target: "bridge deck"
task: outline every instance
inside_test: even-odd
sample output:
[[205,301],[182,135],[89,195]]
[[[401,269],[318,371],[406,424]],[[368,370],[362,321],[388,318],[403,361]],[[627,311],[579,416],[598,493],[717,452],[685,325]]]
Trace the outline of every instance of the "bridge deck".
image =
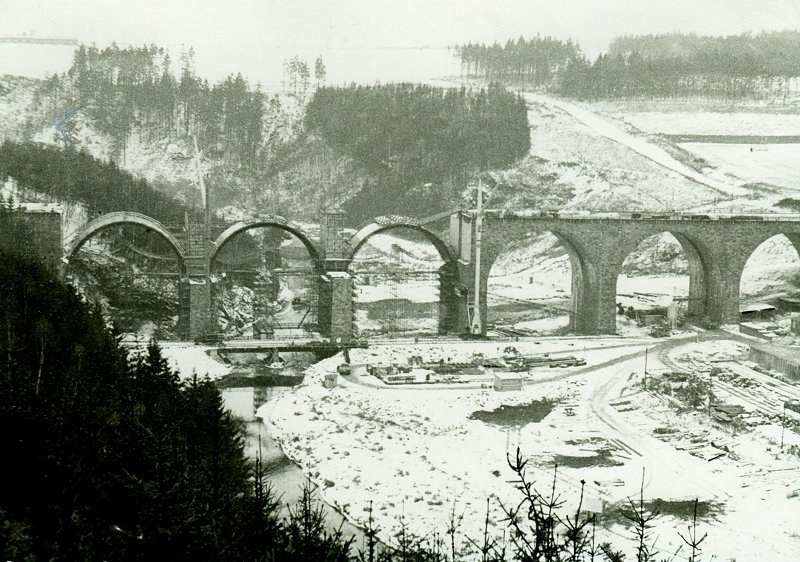
[[[579,221],[583,222],[606,221],[629,222],[662,222],[697,223],[701,222],[710,223],[724,222],[731,223],[750,223],[754,222],[773,223],[786,223],[795,224],[800,222],[800,214],[794,213],[747,214],[737,213],[698,212],[690,213],[667,210],[663,211],[629,210],[591,212],[587,211],[551,210],[517,210],[487,209],[482,212],[484,220],[499,219]],[[459,215],[473,219],[477,215],[477,211],[473,209],[459,211]]]
[[[204,345],[215,348],[220,351],[237,352],[256,352],[264,350],[301,351],[327,351],[360,348],[368,348],[368,342],[361,340],[342,342],[335,342],[318,340],[300,339],[245,339],[241,340],[229,340],[216,343],[209,343]],[[197,344],[192,341],[165,341],[158,344],[163,347],[190,347]],[[123,344],[129,347],[145,346],[148,342],[128,340],[123,340]]]

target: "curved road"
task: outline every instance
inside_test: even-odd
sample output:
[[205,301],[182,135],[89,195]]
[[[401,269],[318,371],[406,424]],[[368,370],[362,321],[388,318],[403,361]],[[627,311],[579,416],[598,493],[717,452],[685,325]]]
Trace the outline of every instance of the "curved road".
[[734,184],[727,184],[701,174],[674,158],[665,150],[642,137],[630,134],[619,126],[589,110],[567,101],[537,94],[523,93],[523,97],[530,103],[536,103],[549,106],[564,111],[597,133],[634,151],[657,164],[681,175],[691,180],[718,191],[729,197]]

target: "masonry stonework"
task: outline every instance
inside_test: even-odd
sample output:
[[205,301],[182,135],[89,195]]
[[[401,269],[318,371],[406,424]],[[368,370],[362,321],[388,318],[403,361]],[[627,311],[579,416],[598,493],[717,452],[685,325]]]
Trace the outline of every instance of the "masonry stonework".
[[346,216],[343,210],[336,209],[324,212],[320,218],[320,237],[323,253],[326,259],[343,259],[345,256],[345,241],[342,234],[344,229]]
[[326,275],[326,283],[330,285],[330,327],[328,335],[331,339],[344,342],[351,340],[354,332],[353,313],[353,286],[352,277],[347,272],[331,272]]
[[195,222],[187,224],[186,241],[186,255],[184,259],[186,275],[181,282],[188,285],[189,311],[189,331],[188,336],[190,340],[196,340],[216,331],[215,321],[216,315],[211,312],[211,292],[209,275],[209,255],[210,243],[204,224]]
[[[800,221],[784,220],[777,216],[768,219],[745,217],[720,218],[699,216],[694,217],[633,219],[593,216],[565,218],[508,212],[487,212],[484,218],[481,263],[481,294],[479,298],[485,334],[486,290],[491,266],[502,251],[536,233],[551,232],[561,241],[569,255],[572,268],[572,308],[570,327],[572,331],[587,334],[614,333],[616,329],[616,282],[625,258],[636,249],[645,238],[665,232],[671,232],[684,247],[689,263],[690,287],[690,313],[697,317],[707,317],[715,324],[738,323],[740,280],[747,259],[760,244],[776,235],[785,234],[800,252]],[[463,264],[461,282],[471,288],[474,277],[474,213],[459,213],[461,220],[451,222],[451,240],[458,240],[460,246],[453,251],[464,260],[465,254],[469,256],[469,264]],[[466,253],[463,232],[471,232],[468,249]],[[462,234],[452,233],[456,228]]]
[[380,217],[360,230],[347,241],[341,236],[345,217],[339,210],[324,214],[321,227],[321,243],[318,247],[299,227],[280,217],[264,217],[231,225],[212,243],[201,224],[189,224],[181,242],[157,221],[136,213],[112,213],[93,220],[66,245],[64,259],[71,257],[84,241],[99,230],[115,224],[134,223],[151,228],[169,241],[179,258],[184,274],[180,292],[184,297],[181,325],[187,337],[194,339],[215,330],[208,278],[210,263],[222,245],[241,231],[259,226],[276,226],[298,236],[309,250],[319,275],[318,318],[321,333],[326,337],[348,339],[354,336],[353,305],[353,280],[348,270],[358,247],[374,234],[394,228],[405,227],[420,231],[435,245],[445,263],[439,271],[440,286],[439,333],[461,333],[468,327],[470,306],[479,306],[483,320],[482,331],[486,332],[487,290],[490,270],[497,257],[511,245],[523,243],[532,233],[551,232],[559,239],[569,255],[572,271],[571,331],[586,334],[613,333],[616,329],[616,305],[617,279],[625,259],[648,237],[665,232],[672,233],[685,250],[689,264],[690,287],[688,312],[695,317],[707,317],[714,323],[737,323],[739,318],[739,285],[746,261],[760,244],[778,234],[785,234],[800,252],[800,221],[779,218],[739,217],[673,216],[640,218],[615,218],[606,216],[564,217],[490,211],[485,214],[480,268],[481,289],[476,303],[474,294],[475,256],[474,212],[458,212],[451,216],[449,234],[444,240],[414,220],[403,217]]

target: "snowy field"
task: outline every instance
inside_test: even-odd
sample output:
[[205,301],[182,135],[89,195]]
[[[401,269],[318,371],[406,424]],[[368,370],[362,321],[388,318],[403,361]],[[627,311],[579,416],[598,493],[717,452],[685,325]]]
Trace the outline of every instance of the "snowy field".
[[532,168],[548,176],[555,176],[555,185],[574,193],[563,207],[567,209],[584,209],[598,211],[616,211],[630,209],[663,210],[674,208],[688,208],[710,204],[722,197],[719,183],[702,177],[700,183],[694,181],[695,173],[670,157],[663,149],[627,132],[624,125],[602,117],[574,104],[542,96],[526,95],[531,126],[531,157],[535,163]]
[[[647,136],[659,134],[732,135],[771,135],[794,136],[800,135],[800,112],[790,106],[768,106],[730,105],[697,101],[665,101],[631,102],[604,102],[585,104],[587,108],[623,128],[639,143],[648,143]],[[770,184],[783,188],[784,196],[798,190],[799,168],[796,163],[800,154],[800,144],[758,145],[703,143],[682,143],[676,146],[688,152],[687,158],[696,158],[695,164],[702,163],[702,176],[711,180],[724,193],[744,204],[749,199],[757,199],[759,194],[748,190],[747,184]],[[701,178],[689,175],[694,179],[703,182]]]
[[609,107],[610,104],[592,104],[592,107],[620,119],[646,134],[662,134],[733,135],[772,135],[787,136],[800,134],[800,114],[739,111],[728,112],[712,111],[690,111],[678,109],[674,111],[660,111],[634,110],[621,104],[615,107]]
[[689,287],[689,275],[677,275],[661,274],[630,277],[625,275],[618,276],[617,285],[617,302],[626,307],[632,306],[638,310],[656,307],[667,307],[674,297],[687,297]]
[[[612,515],[620,503],[638,494],[644,468],[645,500],[690,501],[696,497],[714,509],[698,527],[709,534],[703,550],[722,560],[795,561],[800,542],[792,522],[800,519],[800,460],[776,449],[776,427],[768,423],[735,435],[708,420],[702,412],[680,415],[656,394],[640,392],[644,347],[650,347],[650,370],[662,368],[652,340],[583,338],[514,344],[525,353],[561,352],[586,356],[585,371],[547,369],[540,383],[527,385],[522,392],[501,393],[487,390],[380,389],[341,379],[339,389],[325,390],[320,383],[325,373],[333,371],[342,358],[335,357],[311,367],[303,385],[258,413],[272,424],[287,455],[298,461],[323,488],[323,496],[356,523],[364,523],[370,499],[374,502],[374,517],[385,538],[391,534],[402,512],[414,533],[443,532],[453,506],[465,515],[459,538],[480,536],[488,496],[490,500],[490,529],[497,535],[502,534],[500,502],[508,506],[517,499],[505,455],[519,447],[533,465],[531,474],[544,491],[553,480],[553,459],[561,459],[555,483],[568,509],[575,509],[582,478],[587,483],[584,507]],[[489,356],[501,353],[500,346],[490,342],[376,347],[351,353],[353,363],[403,361],[408,355],[419,354],[428,360],[462,361],[478,350]],[[541,422],[489,423],[470,418],[475,411],[493,412],[500,406],[524,405],[539,400],[553,407]],[[738,357],[742,346],[730,342],[687,344],[673,343],[676,349],[664,351],[675,362],[690,353],[694,365]],[[676,552],[688,520],[668,512],[657,519],[653,532],[662,555]],[[620,525],[609,522],[599,535],[631,553],[632,535]],[[800,443],[791,431],[786,444]],[[688,558],[682,550],[675,560]]]
[[554,316],[533,320],[517,322],[514,325],[515,327],[533,331],[540,333],[549,333],[566,331],[569,326],[569,315],[562,315],[558,316]]
[[183,343],[159,342],[163,355],[167,360],[172,368],[177,370],[182,379],[189,379],[195,374],[201,378],[207,376],[213,380],[218,379],[230,373],[231,367],[211,358],[208,352],[215,347]]
[[413,302],[422,303],[433,303],[439,301],[439,289],[437,281],[429,282],[414,283],[414,282],[392,284],[390,283],[382,283],[375,285],[366,285],[360,284],[356,286],[354,296],[354,302],[358,303],[373,302],[390,299],[407,299]]
[[761,144],[753,145],[714,143],[682,143],[678,145],[745,183],[762,183],[773,184],[791,190],[800,191],[800,144]]
[[678,174],[689,180],[722,193],[728,192],[730,185],[726,182],[713,177],[701,174],[672,157],[667,151],[642,136],[629,133],[625,129],[615,122],[607,119],[579,105],[562,100],[557,100],[544,96],[530,95],[525,98],[530,102],[546,105],[566,113],[591,130],[593,134],[604,137],[622,146],[628,147],[632,151],[664,169]]

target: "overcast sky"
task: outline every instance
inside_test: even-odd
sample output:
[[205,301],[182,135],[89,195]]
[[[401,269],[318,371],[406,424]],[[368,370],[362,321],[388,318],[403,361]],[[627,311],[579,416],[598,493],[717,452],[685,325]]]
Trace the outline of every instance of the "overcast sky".
[[[177,54],[183,44],[196,48],[198,69],[214,81],[229,72],[242,71],[254,80],[271,80],[280,73],[280,62],[294,53],[307,57],[323,54],[334,82],[377,71],[378,57],[367,57],[366,52],[425,47],[442,47],[470,41],[490,42],[540,34],[578,41],[586,54],[592,58],[606,49],[610,40],[617,35],[681,31],[702,34],[725,35],[766,30],[800,29],[800,0],[366,0],[0,0],[0,35],[25,35],[70,37],[102,47],[114,40],[123,45],[153,43],[168,47]],[[382,58],[396,67],[418,65],[417,54]],[[443,64],[447,55],[428,50],[427,63]]]

